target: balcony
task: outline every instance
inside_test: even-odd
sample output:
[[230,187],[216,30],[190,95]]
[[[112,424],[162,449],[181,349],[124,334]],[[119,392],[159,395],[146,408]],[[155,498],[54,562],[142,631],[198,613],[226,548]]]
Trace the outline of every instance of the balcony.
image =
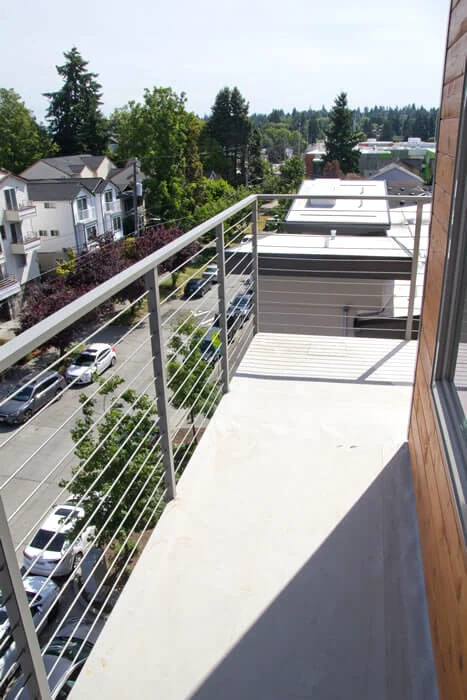
[[[74,329],[79,346],[96,341],[112,343],[118,363],[104,372],[99,383],[81,386],[71,381],[59,399],[37,408],[28,423],[0,427],[2,463],[7,465],[0,493],[6,514],[0,524],[2,551],[1,588],[14,591],[6,606],[16,648],[26,650],[14,659],[33,693],[46,699],[49,693],[39,650],[46,656],[49,642],[65,622],[87,626],[86,639],[105,621],[105,626],[71,694],[72,699],[125,697],[278,699],[298,697],[380,699],[437,697],[409,458],[406,445],[426,247],[423,210],[429,201],[414,198],[414,212],[391,210],[392,225],[384,247],[372,247],[371,241],[301,236],[263,232],[254,194],[126,270],[0,348],[0,370],[18,379],[18,360],[142,278],[145,291],[94,329]],[[60,580],[60,619],[32,624],[19,573],[23,550],[52,506],[72,496],[85,513],[79,526],[96,528],[79,569]],[[158,274],[162,265],[202,237],[202,249],[190,253],[175,271],[179,275],[217,263],[218,281],[199,299],[169,284],[170,273]],[[86,405],[90,408],[79,436],[69,436]],[[62,370],[73,354],[72,349],[47,367]],[[75,487],[90,468],[86,489]],[[243,307],[236,296],[249,297]]]
[[5,214],[6,220],[10,223],[21,223],[21,221],[28,217],[35,216],[36,214],[36,207],[34,203],[30,201],[18,202],[17,208],[11,209],[6,209]]
[[16,236],[16,240],[13,240],[10,245],[11,252],[14,254],[20,254],[24,255],[41,247],[41,239],[38,232],[24,232],[20,236]]
[[104,204],[104,212],[107,213],[117,213],[121,212],[121,205],[120,200],[114,200],[110,202],[105,200]]
[[96,211],[95,207],[90,206],[85,209],[77,210],[77,222],[82,223],[93,221],[96,219]]
[[11,276],[8,276],[0,278],[0,302],[4,301],[10,297],[15,295],[20,292],[21,286],[17,279]]

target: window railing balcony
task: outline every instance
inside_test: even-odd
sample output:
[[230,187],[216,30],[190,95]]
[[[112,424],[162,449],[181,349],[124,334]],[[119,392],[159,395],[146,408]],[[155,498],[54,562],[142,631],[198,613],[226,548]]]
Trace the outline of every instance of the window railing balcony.
[[20,292],[21,286],[19,282],[16,278],[12,276],[7,275],[0,278],[0,301],[4,301],[10,297]]
[[119,212],[121,211],[121,207],[120,200],[115,200],[111,201],[105,201],[104,204],[104,209],[106,213],[114,213]]
[[[58,649],[52,639],[66,635],[85,657],[96,643],[112,673],[103,677],[91,651],[89,673],[80,675],[72,690],[76,698],[90,697],[105,686],[108,697],[143,692],[139,680],[122,661],[148,652],[157,668],[150,691],[167,698],[171,682],[176,697],[222,697],[232,670],[236,697],[248,697],[241,689],[242,668],[258,653],[259,667],[309,681],[308,689],[284,686],[277,696],[292,698],[339,677],[327,667],[323,677],[310,670],[308,652],[287,660],[285,640],[296,639],[303,652],[316,647],[322,631],[330,650],[337,639],[354,639],[357,626],[366,630],[347,650],[359,689],[370,681],[376,698],[387,677],[365,676],[370,668],[405,668],[401,696],[412,681],[407,674],[430,674],[430,648],[426,648],[424,596],[417,540],[412,530],[411,482],[404,442],[414,365],[427,242],[425,207],[430,207],[430,197],[413,198],[411,207],[388,209],[391,197],[344,197],[352,214],[366,198],[388,228],[373,235],[326,230],[287,233],[288,220],[261,214],[262,201],[313,200],[310,196],[251,195],[85,294],[1,347],[0,454],[9,471],[0,487],[0,585],[11,625],[4,685],[15,671],[32,696],[50,698],[49,681],[72,642]],[[37,613],[37,601],[48,590],[59,614],[51,621]],[[40,589],[27,596],[24,589],[31,574],[44,576]],[[402,626],[410,636],[402,663],[399,641]],[[183,673],[170,674],[169,656],[183,661]],[[137,639],[116,629],[140,625]],[[203,649],[199,655],[187,651],[196,636]],[[335,617],[325,635],[326,612],[342,611]],[[408,539],[392,522],[399,518],[409,529]],[[34,377],[26,358],[36,354]],[[164,651],[151,640],[165,635]],[[214,605],[209,614],[203,584]],[[129,616],[127,589],[135,605]],[[379,666],[375,656],[381,653],[388,661]],[[350,673],[342,658],[343,680]],[[115,651],[109,651],[109,635],[113,635]],[[186,635],[179,631],[186,613]],[[413,659],[429,658],[422,668]]]
[[90,206],[85,209],[78,209],[77,214],[77,218],[78,222],[83,223],[83,222],[92,221],[96,219],[96,211],[95,207]]
[[5,214],[6,220],[10,223],[20,223],[24,219],[31,216],[35,216],[37,212],[35,203],[27,200],[22,202],[18,202],[17,207],[12,209],[6,209]]
[[24,254],[41,247],[41,239],[38,231],[31,231],[29,232],[22,232],[14,236],[10,246],[12,254]]

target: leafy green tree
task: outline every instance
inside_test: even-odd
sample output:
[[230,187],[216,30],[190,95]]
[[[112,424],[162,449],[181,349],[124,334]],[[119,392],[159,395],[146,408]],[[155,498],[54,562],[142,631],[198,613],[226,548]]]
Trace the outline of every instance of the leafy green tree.
[[217,94],[208,123],[208,130],[211,136],[216,139],[223,149],[224,155],[228,160],[229,164],[228,172],[221,173],[231,184],[236,185],[245,182],[245,171],[250,133],[252,125],[248,115],[249,106],[236,86],[231,90],[226,86]]
[[60,155],[70,155],[83,153],[100,154],[104,152],[107,144],[107,123],[99,107],[102,103],[101,98],[101,86],[97,81],[98,74],[86,70],[88,62],[83,59],[77,48],[73,47],[71,51],[63,53],[66,61],[63,65],[56,67],[58,73],[63,80],[63,85],[60,90],[43,94],[49,99],[49,105],[46,117],[49,122],[49,131],[60,150]]
[[363,139],[363,134],[359,132],[355,132],[352,127],[352,112],[347,106],[347,94],[343,92],[337,96],[332,111],[331,109],[329,126],[326,131],[325,142],[326,153],[323,159],[323,164],[337,160],[344,174],[353,172],[358,173],[360,152],[354,148]]
[[12,89],[0,88],[0,167],[17,174],[45,156],[53,155],[57,150],[44,127],[39,125],[33,115],[26,107],[20,96]]
[[186,98],[184,94],[178,95],[169,88],[153,88],[153,91],[145,90],[143,103],[130,102],[123,108],[116,111],[111,118],[118,142],[117,157],[121,162],[137,156],[140,160],[142,170],[146,176],[144,184],[147,207],[152,215],[168,220],[184,219],[192,213],[196,205],[194,188],[189,186],[202,177],[202,165],[199,156],[198,143],[200,127],[199,121],[185,109]]
[[[152,515],[149,527],[154,525],[163,506],[156,507],[164,490],[158,438],[157,412],[153,400],[146,394],[139,395],[133,390],[126,390],[118,399],[112,398],[110,405],[100,420],[96,417],[95,400],[81,393],[82,417],[78,419],[70,434],[75,444],[75,454],[80,462],[72,468],[73,478],[60,484],[68,489],[71,495],[79,499],[86,514],[90,518],[98,533],[98,544],[102,546],[116,540],[122,542],[138,525],[138,519],[144,510],[143,523]],[[100,394],[112,394],[123,379],[116,377],[103,383]],[[160,479],[161,486],[156,488]]]
[[282,164],[280,171],[279,182],[280,191],[284,193],[297,191],[304,178],[305,167],[303,158],[299,155],[294,155]]
[[216,371],[211,364],[203,359],[203,353],[201,346],[206,330],[199,326],[191,314],[180,320],[174,329],[174,334],[169,346],[171,356],[168,362],[168,386],[172,394],[171,403],[177,408],[188,408],[194,438],[196,442],[195,418],[201,414],[209,418],[213,413],[219,400],[217,387],[220,386],[220,381],[216,377]]

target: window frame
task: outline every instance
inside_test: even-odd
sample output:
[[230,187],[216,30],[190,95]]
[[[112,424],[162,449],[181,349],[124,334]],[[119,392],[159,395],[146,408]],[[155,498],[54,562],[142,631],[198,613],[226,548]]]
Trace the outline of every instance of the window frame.
[[465,73],[462,103],[457,145],[445,263],[431,384],[432,393],[438,425],[443,441],[459,516],[465,540],[467,543],[467,441],[462,430],[462,424],[467,425],[467,412],[462,407],[455,381],[455,377],[462,326],[464,305],[467,305],[467,267],[464,263],[467,255],[467,73]]

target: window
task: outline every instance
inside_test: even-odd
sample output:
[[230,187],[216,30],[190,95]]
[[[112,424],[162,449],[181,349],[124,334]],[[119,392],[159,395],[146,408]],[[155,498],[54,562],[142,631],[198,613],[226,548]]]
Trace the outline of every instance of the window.
[[2,240],[5,240],[6,238],[5,226],[4,225],[0,225],[0,236]]
[[88,241],[93,241],[97,239],[97,227],[93,225],[86,228],[86,237]]
[[50,236],[54,237],[58,237],[60,234],[59,230],[51,229],[50,232]]
[[21,242],[21,229],[20,225],[16,224],[10,224],[10,228],[12,241],[13,243],[17,243]]
[[42,237],[47,237],[48,233],[47,234],[47,230],[39,230],[39,236]]
[[113,191],[111,190],[106,190],[104,194],[105,200],[105,205],[106,211],[110,211],[112,209],[113,197]]
[[112,220],[112,228],[114,233],[120,232],[121,230],[121,217],[117,216],[119,217],[114,217]]
[[17,206],[16,193],[15,189],[11,188],[12,189],[5,189],[4,193],[5,197],[6,207],[9,210],[17,210]]
[[[433,372],[433,394],[439,425],[443,438],[452,479],[452,483],[465,536],[467,537],[467,265],[467,114],[465,109],[460,122],[447,248]],[[464,83],[464,105],[467,91]]]
[[56,203],[54,202],[45,202],[44,204],[44,208],[55,209],[56,207]]
[[82,218],[86,216],[88,207],[87,198],[85,197],[81,197],[77,199],[77,204],[78,214],[80,218]]

